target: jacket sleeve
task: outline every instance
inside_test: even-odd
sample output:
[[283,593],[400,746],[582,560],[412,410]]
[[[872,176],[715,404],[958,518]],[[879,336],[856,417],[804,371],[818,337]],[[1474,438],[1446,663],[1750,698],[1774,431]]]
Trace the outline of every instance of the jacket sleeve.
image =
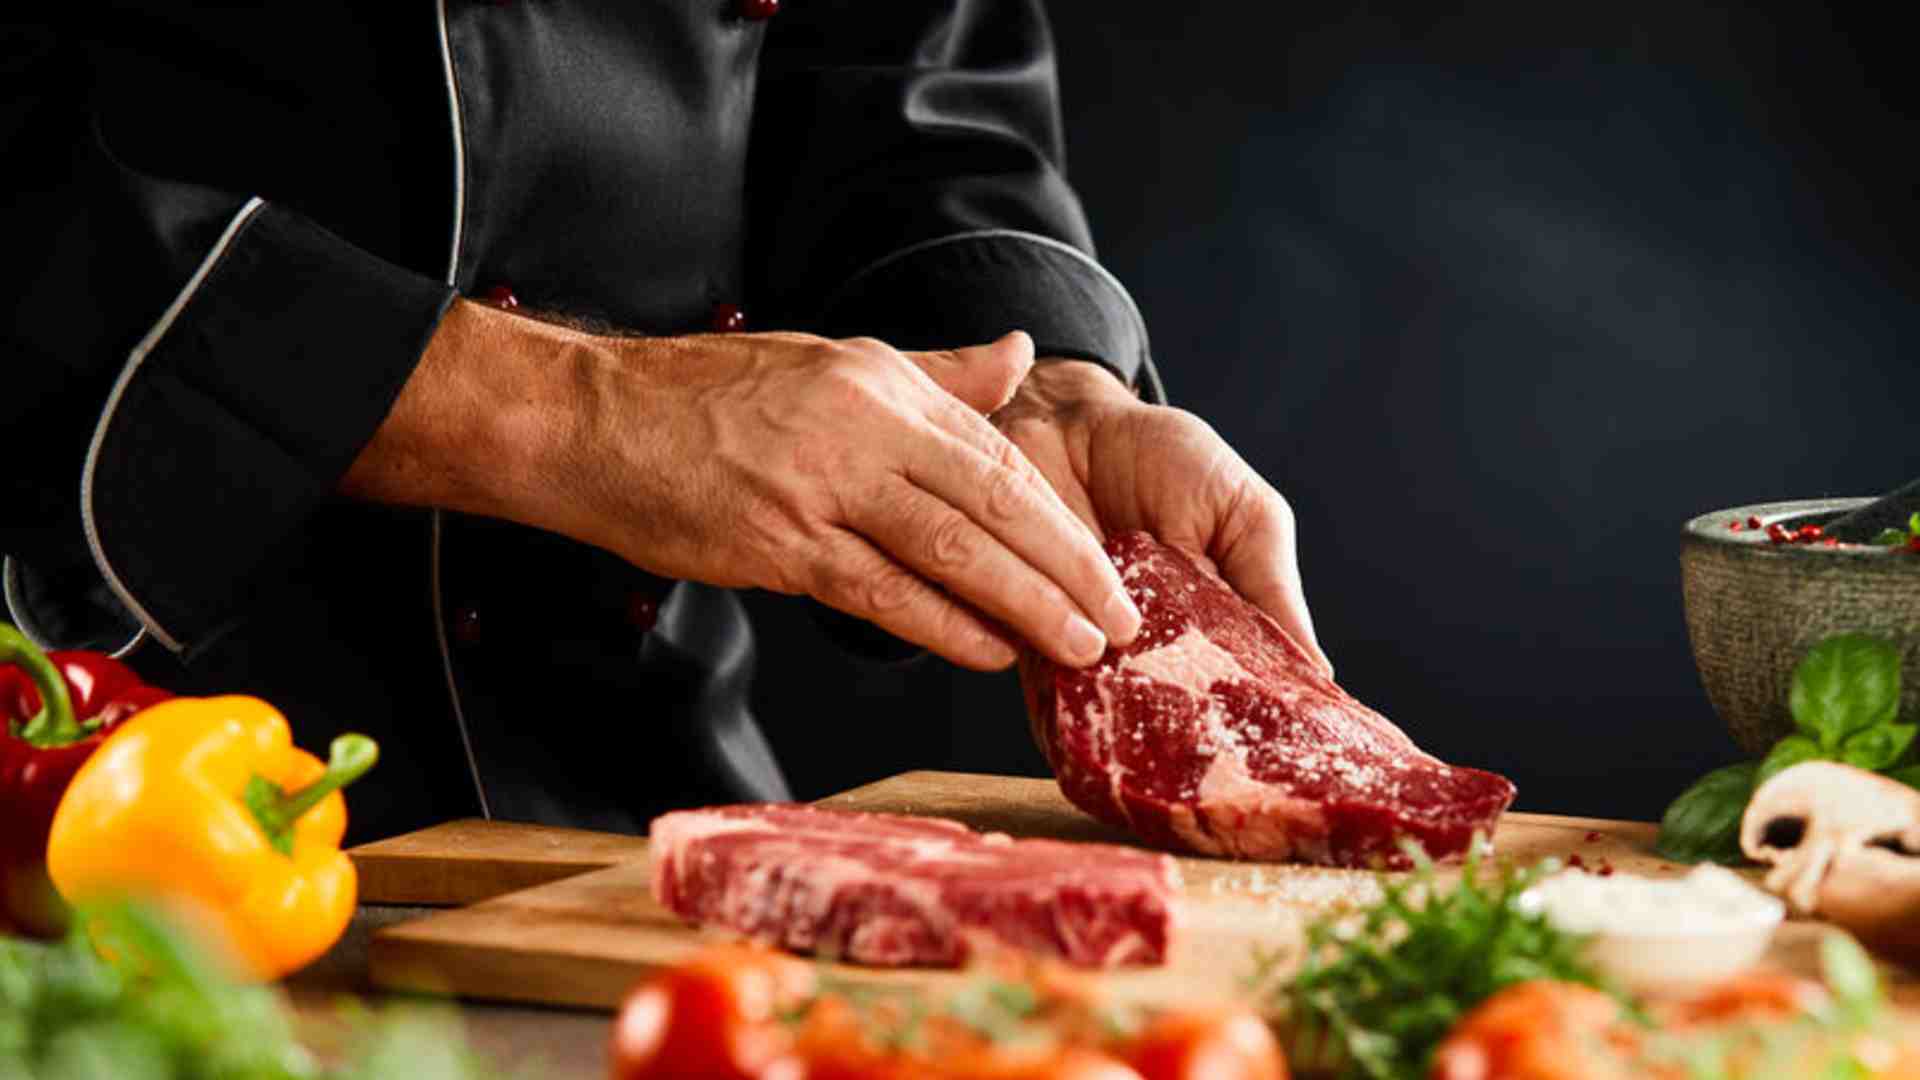
[[276,550],[312,515],[386,415],[451,298],[451,289],[353,247],[299,215],[251,196],[139,173],[116,161],[90,114],[88,59],[79,44],[47,26],[0,26],[0,175],[9,189],[0,201],[0,230],[10,249],[0,273],[6,367],[0,422],[18,451],[0,477],[0,551],[9,555],[6,579],[10,601],[19,598],[23,567],[40,586],[108,599],[144,633],[176,653],[190,653],[230,623],[247,581],[271,568]]
[[982,343],[1015,328],[1031,332],[1041,355],[1100,361],[1155,400],[1160,397],[1142,317],[1123,287],[1094,259],[1088,225],[1062,170],[1063,142],[1050,33],[1038,0],[941,0],[880,4],[851,0],[791,0],[770,23],[758,88],[750,179],[758,298],[780,318],[834,336],[871,335],[907,349]]
[[[1096,261],[1085,216],[1064,175],[1060,111],[1050,32],[1038,0],[933,0],[868,4],[858,0],[789,0],[768,30],[757,97],[749,178],[757,307],[771,307],[776,319],[832,336],[872,335],[901,348],[940,348],[984,342],[1017,328],[1032,334],[1039,355],[1099,361],[1152,401],[1165,401],[1139,311],[1119,281]],[[822,626],[840,645],[875,660],[904,661],[919,655],[915,648],[860,620],[816,606]]]

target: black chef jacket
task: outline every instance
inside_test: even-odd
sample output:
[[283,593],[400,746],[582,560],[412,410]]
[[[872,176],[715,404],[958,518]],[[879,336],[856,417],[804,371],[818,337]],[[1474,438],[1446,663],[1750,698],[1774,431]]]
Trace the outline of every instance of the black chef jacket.
[[[726,590],[657,581],[604,553],[509,523],[352,503],[334,495],[339,478],[382,420],[454,295],[510,291],[521,303],[657,335],[701,331],[733,305],[756,327],[875,336],[906,349],[980,343],[1022,327],[1045,355],[1096,359],[1156,396],[1141,317],[1124,291],[1092,258],[1087,225],[1065,180],[1050,33],[1034,0],[378,0],[301,4],[148,2],[47,4],[0,20],[0,304],[7,306],[0,416],[12,465],[0,471],[0,545],[10,619],[44,644],[121,650],[153,679],[190,693],[252,692],[286,711],[302,744],[319,750],[340,730],[364,730],[382,741],[385,761],[352,797],[358,838],[469,814],[630,830],[666,806],[787,796],[785,781],[745,703],[755,647],[738,600]],[[830,726],[832,687],[779,721]],[[864,648],[891,639],[825,618]]]

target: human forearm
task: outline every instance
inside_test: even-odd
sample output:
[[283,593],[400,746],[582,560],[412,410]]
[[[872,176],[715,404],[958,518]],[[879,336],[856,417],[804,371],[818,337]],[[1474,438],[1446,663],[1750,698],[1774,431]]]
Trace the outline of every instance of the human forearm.
[[386,419],[340,481],[341,493],[369,501],[448,509],[539,524],[542,478],[554,475],[554,463],[576,439],[583,402],[579,397],[592,369],[611,360],[608,340],[540,320],[517,317],[481,304],[459,299],[449,308]]
[[837,342],[793,333],[649,338],[605,338],[462,301],[449,312],[389,417],[347,474],[342,490],[359,498],[460,510],[513,520],[599,546],[662,576],[812,595],[970,666],[1002,667],[1014,657],[994,619],[1068,663],[1090,663],[1112,639],[1130,641],[1139,620],[1098,546],[1035,470],[980,415],[1005,403],[1031,365],[1031,344],[1016,334],[990,346],[905,356],[870,338]]

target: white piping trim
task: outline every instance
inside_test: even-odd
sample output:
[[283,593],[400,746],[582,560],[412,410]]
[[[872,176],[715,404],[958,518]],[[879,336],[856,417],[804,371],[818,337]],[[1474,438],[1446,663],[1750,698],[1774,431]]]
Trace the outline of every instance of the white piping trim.
[[[20,561],[10,556],[0,557],[0,588],[11,624],[32,643],[44,651],[55,651],[59,646],[37,632],[37,628],[27,616],[27,605],[20,582]],[[147,636],[147,629],[143,626],[138,628],[128,641],[107,655],[120,660],[135,650]]]
[[105,436],[124,393],[149,354],[170,329],[245,224],[265,205],[262,199],[253,196],[240,208],[193,274],[146,335],[135,346],[111,390],[95,428],[87,454],[81,482],[80,503],[84,531],[93,559],[110,589],[154,639],[173,652],[180,653],[184,646],[161,626],[128,589],[110,563],[102,545],[95,516],[93,495],[95,471]]
[[438,32],[444,79],[447,89],[452,132],[454,195],[449,262],[446,278],[447,285],[455,285],[462,245],[465,199],[465,163],[464,126],[451,50],[446,0],[437,0]]
[[924,240],[890,252],[853,273],[821,305],[822,312],[829,311],[864,278],[900,260],[939,246],[981,239],[1018,239],[1063,253],[1083,263],[1123,298],[1141,340],[1143,351],[1143,368],[1141,373],[1164,401],[1164,394],[1157,374],[1146,354],[1148,339],[1145,320],[1131,294],[1107,268],[1078,248],[1052,237],[1016,229],[997,228],[968,231]]
[[[429,564],[431,601],[435,632],[443,672],[468,768],[478,800],[482,817],[490,820],[493,816],[478,766],[456,678],[447,635],[441,576],[443,513],[436,509],[431,512]],[[446,0],[437,0],[436,6],[440,49],[451,123],[454,177],[454,202],[446,284],[456,287],[462,246],[465,200],[465,166],[464,125],[451,49]]]

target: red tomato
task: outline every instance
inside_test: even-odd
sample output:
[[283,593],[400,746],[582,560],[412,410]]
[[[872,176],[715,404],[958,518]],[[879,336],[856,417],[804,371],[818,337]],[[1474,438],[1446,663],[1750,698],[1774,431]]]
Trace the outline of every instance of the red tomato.
[[1143,1080],[1138,1072],[1113,1057],[1089,1049],[979,1046],[942,1055],[910,1052],[881,1053],[842,1043],[829,1046],[814,1046],[805,1055],[805,1080]]
[[1573,983],[1539,980],[1513,985],[1491,996],[1461,1019],[1434,1053],[1430,1080],[1636,1080],[1646,1075],[1632,1066],[1630,1045],[1618,1041],[1622,1016],[1618,1003],[1602,992]]
[[1815,981],[1786,974],[1760,971],[1741,974],[1711,986],[1700,993],[1668,1006],[1661,1014],[1662,1024],[1679,1027],[1735,1021],[1777,1019],[1807,1014],[1824,1006],[1829,997],[1823,986]]
[[1145,1080],[1287,1080],[1288,1072],[1283,1055],[1268,1025],[1257,1015],[1246,1008],[1225,1008],[1212,1010],[1168,1013],[1157,1018],[1125,1048],[1125,1058]]
[[799,1034],[799,1052],[806,1065],[805,1080],[1142,1080],[1138,1073],[1115,1058],[1087,1047],[1033,1042],[997,1043],[984,1039],[968,1027],[935,1017],[924,1020],[911,1046],[885,1047],[872,1040],[861,1014],[843,999],[827,998],[814,1003]]
[[800,1080],[804,1073],[794,1052],[794,1037],[777,1019],[778,1010],[812,993],[812,971],[806,964],[770,951],[745,947],[724,947],[710,950],[636,988],[626,1000],[614,1026],[610,1050],[612,1080],[674,1080],[699,1077],[714,1080]]

